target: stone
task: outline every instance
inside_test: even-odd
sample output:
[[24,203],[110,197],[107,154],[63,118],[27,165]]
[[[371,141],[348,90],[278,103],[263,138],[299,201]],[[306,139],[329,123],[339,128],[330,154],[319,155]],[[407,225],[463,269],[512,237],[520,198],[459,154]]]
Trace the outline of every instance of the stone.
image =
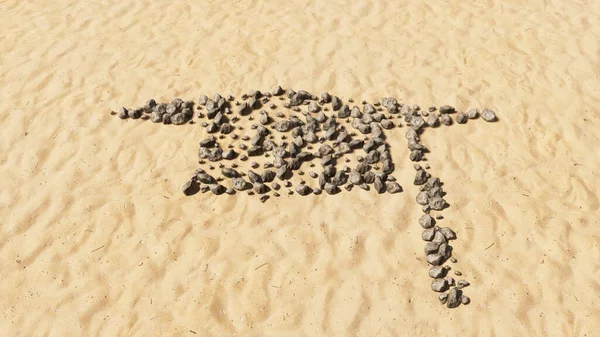
[[280,188],[280,186],[277,182],[273,182],[271,185],[271,187],[275,190],[279,190]]
[[442,114],[448,114],[453,113],[455,112],[455,108],[451,106],[447,105],[446,105],[439,107],[439,112]]
[[142,116],[143,110],[141,109],[129,109],[128,112],[128,116],[133,119],[138,119]]
[[251,183],[255,184],[256,183],[261,183],[263,182],[262,177],[258,174],[251,170],[249,170],[248,173],[248,179],[249,179]]
[[427,176],[427,172],[423,170],[417,170],[414,180],[414,185],[422,185],[426,183],[428,178]]
[[331,101],[332,105],[332,110],[335,111],[339,110],[342,106],[342,103],[340,99],[336,96],[334,96]]
[[240,176],[239,172],[234,169],[230,168],[222,168],[221,173],[222,171],[223,176],[224,176],[227,178],[235,178]]
[[446,305],[447,305],[448,308],[455,308],[459,306],[461,302],[462,292],[461,290],[455,287],[449,291]]
[[455,285],[455,279],[450,276],[449,276],[445,278],[449,286],[452,287]]
[[466,114],[461,112],[462,113],[458,113],[456,117],[456,122],[459,124],[465,124],[467,122],[468,118]]
[[246,190],[248,186],[248,184],[243,178],[239,177],[236,177],[232,179],[232,185],[235,190],[242,191]]
[[284,94],[285,92],[282,88],[281,86],[278,86],[272,90],[271,93],[274,96],[279,96]]
[[385,129],[391,129],[395,126],[394,125],[393,121],[389,120],[390,119],[385,119],[381,121],[381,126]]
[[424,119],[420,116],[415,116],[411,118],[410,123],[413,129],[418,130],[425,125],[425,123]]
[[448,294],[447,293],[443,293],[441,294],[440,294],[438,298],[440,302],[442,305],[446,304],[448,296]]
[[258,156],[263,154],[263,150],[262,147],[258,146],[251,146],[247,151],[247,155],[251,157]]
[[444,292],[448,289],[448,285],[446,280],[444,279],[434,279],[431,284],[431,289],[436,292]]
[[470,119],[476,119],[478,117],[479,113],[478,109],[474,108],[475,109],[470,109],[467,113],[467,117]]
[[369,184],[370,184],[374,183],[376,176],[374,172],[370,171],[369,171],[362,175],[364,176],[363,177],[364,183]]
[[184,183],[182,187],[182,191],[186,196],[190,196],[195,194],[198,193],[200,187],[198,183],[195,179],[192,179]]
[[395,181],[386,181],[385,184],[387,192],[391,194],[394,194],[402,192],[402,187]]
[[423,156],[423,152],[420,150],[414,150],[410,152],[409,158],[410,160],[416,162],[421,161]]
[[425,241],[429,241],[433,240],[435,233],[435,229],[433,228],[427,228],[429,229],[425,229],[422,233],[422,239]]
[[424,246],[424,251],[426,255],[437,253],[440,246],[441,245],[437,243],[430,241],[432,242],[426,242],[426,244]]
[[438,232],[442,233],[447,240],[454,240],[456,239],[456,235],[454,231],[451,229],[447,227],[445,227],[438,230],[440,231]]
[[428,126],[432,127],[436,127],[438,124],[438,117],[436,115],[432,114],[428,116],[427,121],[426,121]]
[[376,112],[376,111],[373,105],[367,103],[363,105],[363,112],[366,114],[372,114]]
[[447,268],[445,268],[442,266],[432,266],[429,270],[429,275],[431,278],[438,279],[444,278],[446,274],[447,270]]
[[381,194],[385,192],[385,187],[386,187],[379,177],[376,177],[374,181],[374,188],[377,193]]
[[457,284],[457,288],[460,289],[462,289],[470,285],[470,283],[468,281],[464,280],[459,280]]
[[223,159],[231,160],[236,158],[234,157],[237,157],[237,152],[236,152],[233,150],[228,150],[224,152],[223,153]]
[[461,303],[464,305],[468,305],[470,302],[470,298],[464,295],[462,295],[461,298]]
[[482,119],[488,122],[492,122],[496,121],[496,117],[495,112],[489,109],[484,109],[481,113],[481,115]]
[[326,183],[324,187],[324,189],[327,193],[331,195],[335,194],[339,192],[339,188],[335,185],[328,183]]
[[434,210],[443,210],[446,206],[446,201],[441,197],[434,197],[430,199],[429,200],[429,206]]
[[274,171],[270,170],[264,170],[261,176],[263,182],[267,183],[272,182],[275,178],[276,177],[276,173]]
[[274,125],[275,130],[279,131],[280,132],[285,132],[289,131],[292,127],[292,123],[288,120],[281,120],[277,122]]
[[205,95],[202,95],[200,96],[198,101],[200,105],[205,106],[208,102],[209,98]]
[[440,123],[446,126],[448,126],[452,124],[452,120],[450,116],[447,114],[442,114],[440,117]]
[[316,113],[320,111],[321,109],[319,105],[315,102],[313,101],[309,103],[308,107],[308,111],[312,113]]
[[226,189],[223,185],[217,184],[213,184],[211,185],[210,186],[210,190],[213,194],[218,195],[225,193]]
[[305,184],[298,184],[295,189],[298,194],[302,196],[305,196],[311,193],[312,191],[309,186],[308,186]]
[[227,188],[225,192],[226,193],[229,195],[234,195],[236,193],[235,189],[231,188]]
[[267,186],[263,183],[257,183],[255,184],[254,185],[254,190],[255,190],[257,194],[264,194],[268,192],[269,190],[268,186]]
[[420,191],[416,198],[416,201],[418,204],[423,206],[428,204],[429,202],[429,196],[427,193],[427,192],[422,191],[421,193]]
[[289,171],[287,165],[283,165],[276,171],[276,175],[280,180],[284,180],[287,176]]
[[444,260],[444,257],[437,253],[433,254],[431,254],[427,255],[426,259],[428,263],[432,265],[437,266],[442,264]]

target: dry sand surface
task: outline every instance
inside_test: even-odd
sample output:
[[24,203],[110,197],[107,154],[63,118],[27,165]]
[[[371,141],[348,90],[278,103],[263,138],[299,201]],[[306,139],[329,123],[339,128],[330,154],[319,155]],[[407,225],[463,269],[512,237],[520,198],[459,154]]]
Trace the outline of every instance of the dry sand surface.
[[[596,1],[290,1],[56,1],[0,1],[0,290],[0,336],[597,336],[600,326],[600,209],[598,180],[600,160],[600,2]],[[278,84],[319,94],[325,90],[345,98],[374,100],[386,96],[423,106],[449,104],[463,110],[474,107],[495,109],[499,123],[471,122],[425,133],[422,140],[433,152],[427,156],[433,172],[444,181],[450,207],[441,223],[456,230],[455,265],[472,284],[466,291],[473,303],[452,310],[441,306],[430,285],[417,218],[422,214],[414,198],[419,189],[411,184],[413,174],[401,128],[389,139],[404,193],[379,195],[358,189],[334,196],[282,196],[261,204],[256,196],[182,195],[180,187],[197,166],[197,143],[205,134],[201,126],[167,126],[138,121],[123,121],[109,114],[111,109],[141,105],[147,100],[197,99],[200,94],[238,94],[251,89],[268,90]]]

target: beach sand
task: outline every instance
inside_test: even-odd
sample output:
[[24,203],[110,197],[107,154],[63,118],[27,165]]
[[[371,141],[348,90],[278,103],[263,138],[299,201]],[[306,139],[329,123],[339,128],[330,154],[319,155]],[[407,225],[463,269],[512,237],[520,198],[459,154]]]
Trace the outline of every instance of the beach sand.
[[[598,175],[600,164],[600,3],[591,1],[447,1],[422,3],[415,1],[237,1],[119,1],[4,1],[0,2],[0,244],[0,336],[595,336],[600,329],[600,212]],[[214,196],[209,193],[186,198],[179,189],[197,167],[197,143],[205,134],[199,124],[177,127],[115,118],[109,111],[142,105],[148,98],[196,100],[202,94],[238,95],[252,89],[269,90],[278,84],[319,94],[326,90],[343,98],[374,101],[386,96],[422,106],[450,104],[460,110],[492,108],[500,119],[496,124],[480,121],[427,131],[423,137],[431,172],[442,179],[450,206],[440,223],[457,231],[452,268],[460,270],[472,286],[464,289],[472,304],[453,309],[441,306],[430,285],[417,218],[422,214],[414,199],[417,193],[402,128],[388,134],[403,193],[380,195],[358,189],[334,196],[283,196],[260,203],[256,195]]]

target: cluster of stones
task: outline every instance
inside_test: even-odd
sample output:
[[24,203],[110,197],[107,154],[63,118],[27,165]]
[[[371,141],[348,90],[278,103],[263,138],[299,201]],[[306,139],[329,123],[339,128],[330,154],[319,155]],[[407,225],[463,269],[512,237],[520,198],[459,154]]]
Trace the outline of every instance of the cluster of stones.
[[[445,193],[442,187],[442,183],[438,177],[434,177],[419,164],[415,164],[416,175],[413,182],[420,190],[416,197],[416,201],[422,208],[424,215],[419,218],[419,224],[423,228],[422,239],[426,241],[424,249],[427,263],[431,266],[428,274],[432,278],[431,289],[436,292],[440,293],[439,300],[449,308],[457,308],[461,303],[467,305],[471,300],[461,290],[469,285],[468,281],[460,280],[456,282],[454,278],[448,275],[451,268],[443,263],[449,260],[456,263],[456,259],[452,255],[451,241],[456,239],[456,233],[451,229],[447,227],[442,228],[436,225],[436,220],[430,215],[431,211],[441,211],[449,206],[444,197]],[[405,134],[410,154],[410,160],[414,162],[421,162],[428,150],[420,141],[420,135],[427,127],[434,128],[440,125],[448,126],[453,124],[452,114],[456,114],[455,121],[459,124],[465,124],[468,119],[475,119],[479,117],[478,109],[472,109],[465,113],[456,111],[454,107],[446,105],[439,108],[431,107],[423,112],[418,105],[411,106],[407,104],[401,107],[400,112],[409,126]],[[494,122],[497,118],[492,110],[484,109],[481,114],[482,119],[488,122]],[[455,276],[462,276],[461,271],[454,271]],[[441,214],[435,217],[442,220]]]
[[[122,108],[119,112],[111,112],[123,119],[149,119],[155,123],[179,125],[187,123],[193,124],[194,108],[205,132],[210,135],[199,142],[199,164],[218,163],[221,174],[211,174],[202,168],[196,169],[191,179],[181,186],[185,196],[210,191],[216,195],[246,191],[250,194],[257,194],[263,203],[271,190],[276,197],[282,186],[289,188],[288,194],[310,195],[323,193],[336,194],[344,189],[349,191],[355,186],[365,190],[375,189],[378,193],[397,193],[403,190],[392,175],[394,167],[383,130],[402,127],[402,119],[408,127],[405,133],[411,161],[421,162],[428,150],[420,141],[420,136],[425,129],[441,125],[464,124],[479,117],[488,122],[495,122],[496,116],[492,110],[457,112],[452,106],[430,107],[424,111],[417,105],[402,104],[390,96],[374,104],[363,101],[361,106],[344,104],[339,97],[324,93],[317,97],[303,90],[285,90],[278,86],[270,92],[252,91],[241,96],[242,102],[229,95],[226,99],[216,93],[211,99],[202,94],[197,103],[176,98],[172,102],[158,104],[151,98],[144,107],[133,109]],[[470,284],[465,280],[456,281],[448,275],[451,268],[446,261],[457,262],[452,255],[451,241],[456,239],[456,233],[450,228],[437,226],[431,211],[441,211],[448,207],[440,179],[426,171],[429,167],[414,163],[416,174],[413,182],[420,190],[415,199],[425,213],[419,219],[427,262],[430,266],[429,275],[432,279],[431,290],[440,293],[439,301],[451,309],[470,302],[461,290]],[[235,140],[239,137],[235,131],[244,128],[235,124],[243,118],[254,121],[254,111],[258,111],[258,124],[250,125],[254,136],[245,135],[239,138],[251,144],[221,146],[219,141],[228,136]],[[303,175],[302,165],[315,166],[314,159],[320,160],[321,173],[310,171],[309,176],[317,181],[314,187],[303,180],[294,186],[290,179],[294,174]],[[246,171],[240,169],[235,160],[245,161],[258,156],[274,158],[263,163],[263,172],[258,172],[259,164],[253,161],[250,169]],[[337,168],[337,162],[346,155],[363,150],[365,156],[357,155],[358,164],[353,168],[346,166]],[[276,112],[273,117],[265,109],[279,109],[276,99],[284,102],[280,105],[290,113]],[[222,183],[226,179],[232,180],[229,188]],[[280,141],[275,141],[275,134],[280,135]],[[454,271],[454,275],[461,276],[460,271]],[[438,214],[435,218],[439,220],[444,218]],[[231,163],[227,167],[222,161]]]
[[[207,160],[212,162],[240,160],[244,161],[257,156],[273,157],[273,161],[265,162],[263,173],[253,171],[239,172],[235,163],[229,167],[221,166],[221,177],[215,178],[202,169],[197,170],[192,178],[182,188],[184,194],[191,195],[199,191],[211,191],[215,194],[234,193],[247,190],[260,196],[261,202],[268,199],[267,193],[282,188],[276,179],[281,181],[285,187],[291,188],[288,193],[296,193],[303,196],[322,193],[335,194],[345,189],[349,191],[355,186],[365,190],[373,189],[379,193],[397,193],[403,190],[391,174],[394,170],[388,145],[382,130],[394,127],[394,123],[375,105],[364,102],[362,110],[356,106],[351,109],[349,105],[343,104],[340,98],[324,93],[318,98],[303,90],[286,90],[278,87],[268,94],[256,90],[242,96],[243,102],[236,102],[237,112],[233,113],[226,103],[214,104],[216,97],[223,102],[217,94],[213,100],[202,95],[199,103],[208,109],[206,115],[210,122],[206,124],[206,133],[230,134],[231,138],[238,139],[230,123],[236,123],[243,116],[250,116],[255,110],[259,110],[259,123],[251,126],[254,131],[252,137],[244,136],[241,140],[250,141],[250,145],[238,144],[238,151],[232,148],[224,149],[213,134],[200,142],[199,154],[200,164]],[[311,170],[309,176],[317,180],[316,186],[311,186],[303,180],[294,187],[289,180],[294,173],[304,174],[300,169],[306,163],[314,168],[313,159],[319,159],[322,170],[319,174]],[[341,169],[335,166],[344,155],[363,150],[364,156],[357,156],[358,164],[352,169],[346,165]],[[285,101],[281,106],[293,112],[287,115],[280,112],[276,114],[276,120],[265,110],[260,110],[263,105],[275,110],[278,105],[269,102],[276,96]],[[348,122],[353,118],[351,125],[356,131],[351,133],[339,119]],[[231,179],[231,188],[227,188],[218,182],[227,178]],[[276,144],[272,133],[280,133],[282,140]],[[295,116],[294,112],[302,113],[302,117]],[[363,134],[362,139],[357,137],[357,132]],[[254,164],[251,169],[257,169],[258,165]]]

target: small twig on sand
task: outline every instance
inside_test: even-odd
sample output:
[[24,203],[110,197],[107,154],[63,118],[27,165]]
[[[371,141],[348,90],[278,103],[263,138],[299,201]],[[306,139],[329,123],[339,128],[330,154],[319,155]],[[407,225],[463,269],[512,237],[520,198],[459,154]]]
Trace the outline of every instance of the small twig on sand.
[[495,245],[495,242],[493,243],[484,249],[486,250],[490,248]]
[[261,265],[256,268],[255,267],[255,271],[259,269],[268,264],[268,262],[265,263]]
[[190,333],[196,334],[196,332],[192,330],[189,330]]
[[97,251],[105,247],[105,245],[102,245],[102,246],[95,249],[90,252],[93,252]]

